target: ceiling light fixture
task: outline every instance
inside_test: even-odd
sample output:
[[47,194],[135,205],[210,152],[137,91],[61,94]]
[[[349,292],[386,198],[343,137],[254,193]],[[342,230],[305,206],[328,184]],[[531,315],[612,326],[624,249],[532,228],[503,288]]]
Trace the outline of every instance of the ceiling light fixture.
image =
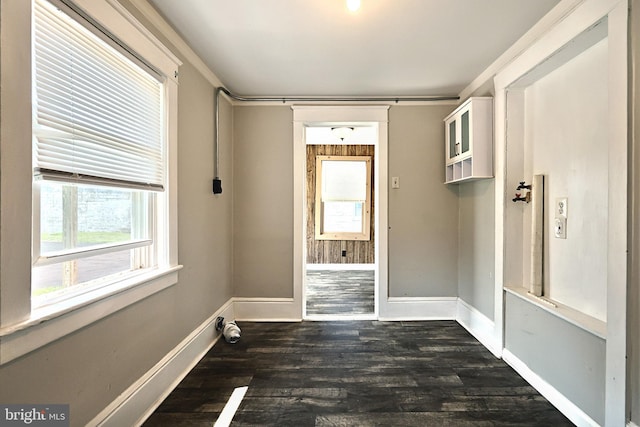
[[359,9],[361,4],[361,0],[348,0],[346,1],[347,7],[351,12],[355,12]]
[[354,129],[353,127],[342,126],[340,127],[332,127],[331,130],[334,135],[342,141],[344,141],[346,137],[347,139],[353,133]]

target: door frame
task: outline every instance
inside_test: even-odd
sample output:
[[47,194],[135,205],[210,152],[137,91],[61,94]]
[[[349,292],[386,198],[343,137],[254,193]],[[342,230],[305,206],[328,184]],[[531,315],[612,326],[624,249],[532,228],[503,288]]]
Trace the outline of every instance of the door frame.
[[[293,291],[294,303],[300,308],[301,318],[306,319],[306,298],[305,294],[306,260],[306,148],[305,128],[309,126],[328,125],[356,125],[377,127],[378,137],[375,146],[374,169],[374,183],[376,202],[374,207],[375,259],[375,289],[374,316],[364,315],[369,319],[377,319],[383,314],[388,298],[388,135],[388,105],[362,106],[297,106],[293,105],[293,175],[294,204],[293,209],[294,238],[293,251]],[[362,318],[362,315],[348,315],[349,319]],[[341,316],[331,316],[331,320],[338,320]]]

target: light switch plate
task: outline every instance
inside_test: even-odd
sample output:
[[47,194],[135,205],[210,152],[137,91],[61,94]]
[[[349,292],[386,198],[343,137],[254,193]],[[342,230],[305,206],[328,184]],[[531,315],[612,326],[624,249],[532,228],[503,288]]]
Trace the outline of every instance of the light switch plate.
[[399,177],[392,177],[392,188],[395,189],[399,189],[400,187]]

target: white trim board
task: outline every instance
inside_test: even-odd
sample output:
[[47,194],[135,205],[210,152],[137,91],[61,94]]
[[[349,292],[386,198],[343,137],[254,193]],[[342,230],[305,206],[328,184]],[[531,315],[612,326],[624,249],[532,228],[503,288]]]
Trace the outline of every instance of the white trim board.
[[495,340],[495,323],[474,307],[458,297],[456,317],[456,321],[462,326],[495,356],[498,358],[502,358],[502,349],[499,344]]
[[169,41],[186,59],[190,63],[202,74],[212,86],[217,87],[222,86],[222,83],[214,73],[185,41],[150,4],[147,0],[130,0],[133,6],[162,34],[166,37]]
[[600,425],[596,422],[560,392],[540,377],[515,355],[505,348],[502,353],[503,359],[510,366],[561,412],[571,421],[579,427],[595,427]]
[[[454,297],[421,298],[417,297],[393,297],[387,299],[385,316],[379,316],[379,321],[444,320],[457,320],[458,298]],[[272,322],[298,322],[302,320],[299,311],[299,303],[292,298],[233,298],[234,305],[235,319],[239,321]],[[310,316],[307,320],[315,321],[324,320],[321,316]],[[338,320],[337,316],[327,316],[326,320]],[[358,316],[346,316],[344,318],[354,319]],[[367,314],[365,318],[371,318]]]
[[390,297],[385,301],[383,300],[379,318],[380,321],[443,320],[456,320],[457,301],[457,297]]
[[239,321],[272,322],[298,322],[302,320],[301,304],[296,298],[251,298],[237,297],[233,299],[234,305],[235,319]]
[[479,89],[487,82],[492,80],[494,76],[516,59],[540,39],[543,35],[562,21],[577,7],[585,0],[563,0],[544,16],[519,39],[503,53],[478,76],[466,87],[459,94],[461,103],[472,95],[475,91]]
[[119,286],[102,288],[66,301],[67,309],[59,309],[62,304],[54,305],[59,311],[48,313],[44,309],[41,316],[37,316],[38,311],[34,311],[33,318],[21,323],[0,330],[0,365],[7,363],[100,320],[107,316],[172,286],[178,282],[178,272],[183,266],[177,266],[161,273],[154,272],[143,276],[130,278]]
[[233,300],[230,300],[225,304],[184,339],[146,373],[136,381],[117,398],[92,419],[87,426],[108,426],[141,425],[154,411],[220,338],[220,334],[215,329],[216,318],[220,316],[230,319],[234,319],[234,311]]

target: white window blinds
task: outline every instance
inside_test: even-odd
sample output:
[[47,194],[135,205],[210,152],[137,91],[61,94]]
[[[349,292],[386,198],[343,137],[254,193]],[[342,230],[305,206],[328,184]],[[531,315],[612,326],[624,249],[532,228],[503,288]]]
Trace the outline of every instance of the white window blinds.
[[41,178],[68,181],[80,181],[159,190],[163,189],[165,164],[163,116],[163,85],[152,75],[68,15],[44,0],[35,0],[33,125],[35,174]]
[[366,161],[341,161],[322,160],[322,201],[365,201],[367,192],[367,165]]

